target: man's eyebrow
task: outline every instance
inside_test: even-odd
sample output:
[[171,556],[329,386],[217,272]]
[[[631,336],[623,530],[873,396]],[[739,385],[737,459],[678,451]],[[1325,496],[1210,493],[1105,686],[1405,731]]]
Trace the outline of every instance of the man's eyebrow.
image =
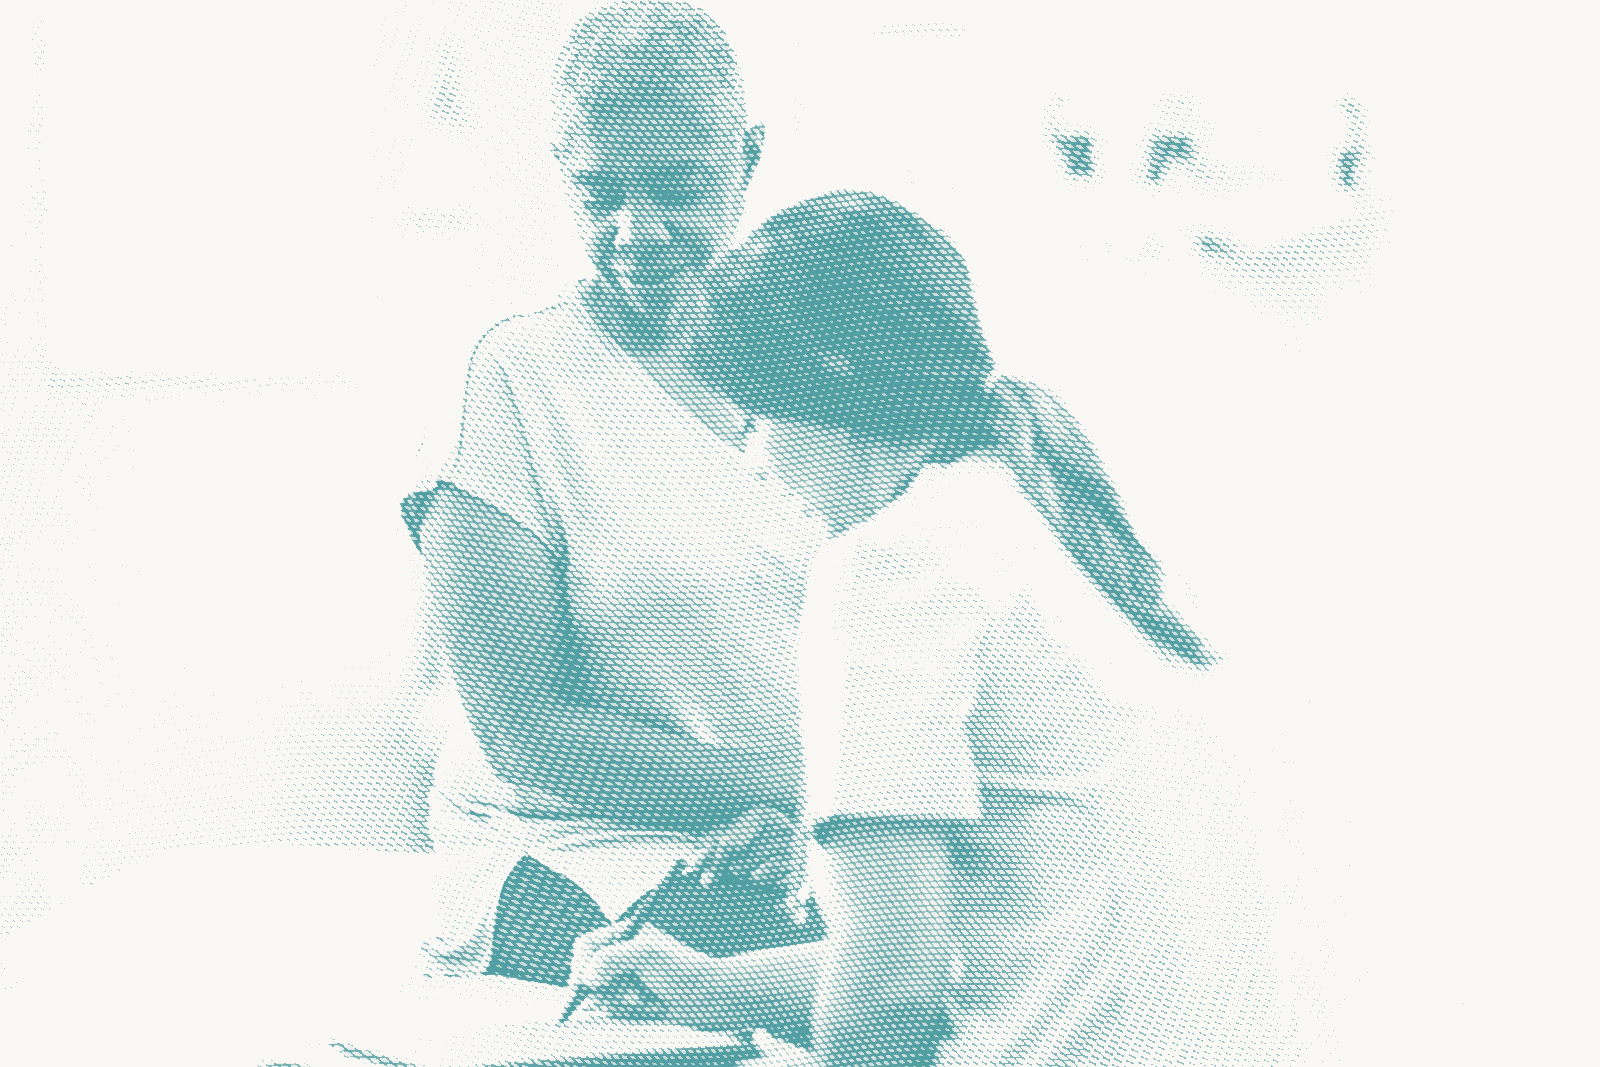
[[633,174],[623,173],[608,169],[582,169],[571,172],[569,180],[586,185],[607,185],[636,176],[652,180],[679,180],[703,177],[712,169],[700,161],[674,161],[644,166]]
[[710,168],[698,161],[683,161],[679,162],[667,162],[654,165],[647,169],[651,178],[658,180],[679,180],[696,178],[704,176]]

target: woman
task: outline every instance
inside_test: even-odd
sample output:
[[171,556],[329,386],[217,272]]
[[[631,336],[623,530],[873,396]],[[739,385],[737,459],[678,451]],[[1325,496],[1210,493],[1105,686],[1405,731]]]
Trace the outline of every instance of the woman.
[[1128,790],[1142,711],[1170,698],[1176,683],[1213,662],[1202,641],[1163,600],[1159,568],[1135,537],[1090,447],[1066,413],[1038,389],[992,376],[963,261],[945,237],[901,206],[870,194],[833,193],[779,213],[725,259],[715,327],[705,347],[707,372],[732,397],[769,418],[772,464],[832,530],[808,581],[799,657],[809,819],[827,859],[822,895],[827,942],[712,961],[648,927],[631,943],[602,930],[579,945],[581,980],[606,991],[628,977],[654,994],[653,1003],[602,992],[611,1010],[725,1028],[786,1024],[811,1011],[817,1053],[826,1064],[1097,1064],[1151,1062],[1261,1062],[1255,1021],[1237,1013],[1253,974],[1244,958],[1184,944],[1187,918],[1148,867]]
[[794,811],[800,792],[792,654],[804,571],[826,532],[775,479],[765,479],[744,452],[751,419],[737,404],[697,383],[675,346],[680,321],[693,320],[699,270],[732,239],[762,144],[761,128],[747,124],[738,69],[722,32],[704,13],[685,4],[634,2],[596,11],[575,28],[558,68],[555,145],[595,273],[555,306],[496,325],[473,353],[455,449],[403,508],[426,564],[438,638],[448,653],[449,730],[430,795],[429,828],[443,871],[440,925],[427,950],[438,973],[495,973],[559,984],[566,981],[573,938],[612,919],[714,830],[757,806]]

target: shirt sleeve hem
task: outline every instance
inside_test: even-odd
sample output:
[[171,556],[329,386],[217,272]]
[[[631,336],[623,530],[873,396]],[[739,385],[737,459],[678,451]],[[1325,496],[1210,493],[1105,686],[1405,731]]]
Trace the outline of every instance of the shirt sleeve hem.
[[840,834],[853,830],[870,829],[883,831],[901,830],[951,832],[978,821],[979,816],[966,813],[908,814],[904,813],[882,814],[864,813],[821,817],[812,824],[812,838],[825,849],[837,840]]
[[451,487],[469,495],[500,512],[531,536],[549,548],[560,550],[563,546],[562,538],[551,528],[549,521],[530,523],[527,518],[472,483],[462,481],[454,472],[440,474],[427,484],[419,486],[403,498],[400,505],[402,517],[415,547],[420,550],[420,530],[434,495],[440,488]]

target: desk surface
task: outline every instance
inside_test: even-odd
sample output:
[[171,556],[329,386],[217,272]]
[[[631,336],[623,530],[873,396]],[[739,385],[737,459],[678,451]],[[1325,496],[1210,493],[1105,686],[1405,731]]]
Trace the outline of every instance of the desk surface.
[[[554,1024],[567,1000],[566,989],[485,976],[408,983],[389,992],[373,987],[345,1007],[318,1021],[307,1020],[302,1037],[273,1046],[271,1054],[240,1067],[352,1067],[385,1062],[462,1065],[543,1062],[626,1063],[723,1062],[722,1051],[732,1054],[740,1047],[733,1039],[697,1033],[683,1028],[614,1023],[599,1015],[563,1028]],[[766,1067],[816,1067],[809,1053],[762,1034],[757,1036],[758,1061]],[[347,1055],[330,1044],[329,1037],[379,1057]],[[658,1055],[629,1050],[658,1047],[677,1053]],[[582,1044],[586,1029],[594,1044]]]
[[[240,1067],[365,1067],[364,1062],[341,1054],[326,1044],[312,1043],[297,1051],[286,1048],[282,1050],[288,1057],[271,1058]],[[752,1067],[821,1067],[820,1062],[811,1053],[759,1032],[755,1036],[755,1043],[761,1054],[757,1059],[746,1061]]]

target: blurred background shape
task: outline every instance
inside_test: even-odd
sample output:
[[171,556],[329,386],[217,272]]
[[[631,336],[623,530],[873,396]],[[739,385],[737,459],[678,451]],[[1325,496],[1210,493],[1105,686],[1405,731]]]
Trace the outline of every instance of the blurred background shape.
[[[1591,221],[1577,35],[1560,9],[1495,12],[1421,5],[1028,5],[824,1],[803,5],[709,2],[745,63],[753,117],[769,128],[747,222],[826,189],[854,185],[898,198],[948,231],[971,262],[986,328],[1003,367],[1055,389],[1095,439],[1142,533],[1192,594],[1198,624],[1228,656],[1225,700],[1200,725],[1231,768],[1278,892],[1280,947],[1311,1062],[1554,1062],[1574,1045],[1560,1023],[1582,1007],[1565,948],[1593,933],[1585,782],[1591,777],[1592,447]],[[123,960],[141,952],[120,880],[151,863],[204,900],[238,849],[369,856],[426,849],[422,808],[434,740],[411,637],[421,576],[396,508],[424,433],[450,433],[471,345],[498,318],[543,306],[585,269],[546,150],[544,87],[555,48],[585,4],[528,0],[210,5],[12,6],[0,36],[4,281],[0,345],[0,933],[35,947],[61,928],[124,930]],[[401,874],[325,875],[401,887]]]

